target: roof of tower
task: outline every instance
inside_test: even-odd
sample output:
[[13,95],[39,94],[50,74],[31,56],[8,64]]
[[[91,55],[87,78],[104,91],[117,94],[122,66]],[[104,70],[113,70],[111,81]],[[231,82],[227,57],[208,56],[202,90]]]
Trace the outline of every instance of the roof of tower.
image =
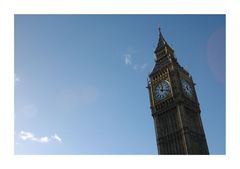
[[166,46],[167,47],[171,49],[172,50],[173,50],[168,44],[165,40],[161,32],[160,26],[158,29],[159,31],[159,37],[158,44],[155,50],[155,54],[156,53],[162,49],[162,48]]

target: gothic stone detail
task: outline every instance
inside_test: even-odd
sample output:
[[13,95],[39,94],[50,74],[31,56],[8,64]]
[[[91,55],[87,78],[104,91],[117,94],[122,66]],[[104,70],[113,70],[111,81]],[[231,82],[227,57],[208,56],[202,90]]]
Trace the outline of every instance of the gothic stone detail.
[[155,128],[158,152],[160,154],[209,154],[208,148],[200,115],[200,109],[195,89],[195,85],[189,73],[182,67],[178,63],[174,55],[174,51],[167,43],[164,39],[161,32],[159,32],[159,40],[158,45],[155,51],[156,56],[155,65],[151,73],[149,74],[148,87],[150,98],[150,106],[152,113]]

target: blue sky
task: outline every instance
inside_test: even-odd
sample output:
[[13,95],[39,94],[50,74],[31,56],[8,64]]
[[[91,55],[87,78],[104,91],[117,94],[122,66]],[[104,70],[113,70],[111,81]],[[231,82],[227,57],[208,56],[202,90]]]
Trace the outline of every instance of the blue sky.
[[164,38],[174,50],[179,63],[193,76],[201,109],[201,115],[209,148],[211,154],[225,154],[225,15],[220,15],[15,15],[15,154],[157,154],[154,126],[149,106],[150,106],[148,92],[146,88],[148,75],[154,65],[154,52],[158,39],[158,25],[160,24]]

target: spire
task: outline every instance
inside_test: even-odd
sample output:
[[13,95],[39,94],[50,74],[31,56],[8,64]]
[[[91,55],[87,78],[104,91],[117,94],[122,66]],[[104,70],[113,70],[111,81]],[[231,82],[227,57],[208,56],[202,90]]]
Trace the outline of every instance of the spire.
[[159,25],[158,29],[159,37],[161,33],[161,29]]
[[164,38],[161,32],[161,30],[160,26],[158,27],[159,37],[158,44],[155,50],[155,54],[156,53],[162,49],[162,48],[166,46],[167,47],[171,49],[171,48],[167,43]]

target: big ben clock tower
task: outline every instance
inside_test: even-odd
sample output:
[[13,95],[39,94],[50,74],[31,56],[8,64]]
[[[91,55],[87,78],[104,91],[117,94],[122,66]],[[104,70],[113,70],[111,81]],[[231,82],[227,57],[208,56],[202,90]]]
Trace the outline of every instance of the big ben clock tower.
[[149,75],[147,87],[149,91],[150,101],[150,106],[154,122],[158,152],[158,154],[209,154],[207,143],[200,115],[200,108],[195,89],[195,85],[190,74],[178,63],[174,55],[174,50],[167,44],[159,28],[159,40],[155,52],[155,65],[152,71]]

